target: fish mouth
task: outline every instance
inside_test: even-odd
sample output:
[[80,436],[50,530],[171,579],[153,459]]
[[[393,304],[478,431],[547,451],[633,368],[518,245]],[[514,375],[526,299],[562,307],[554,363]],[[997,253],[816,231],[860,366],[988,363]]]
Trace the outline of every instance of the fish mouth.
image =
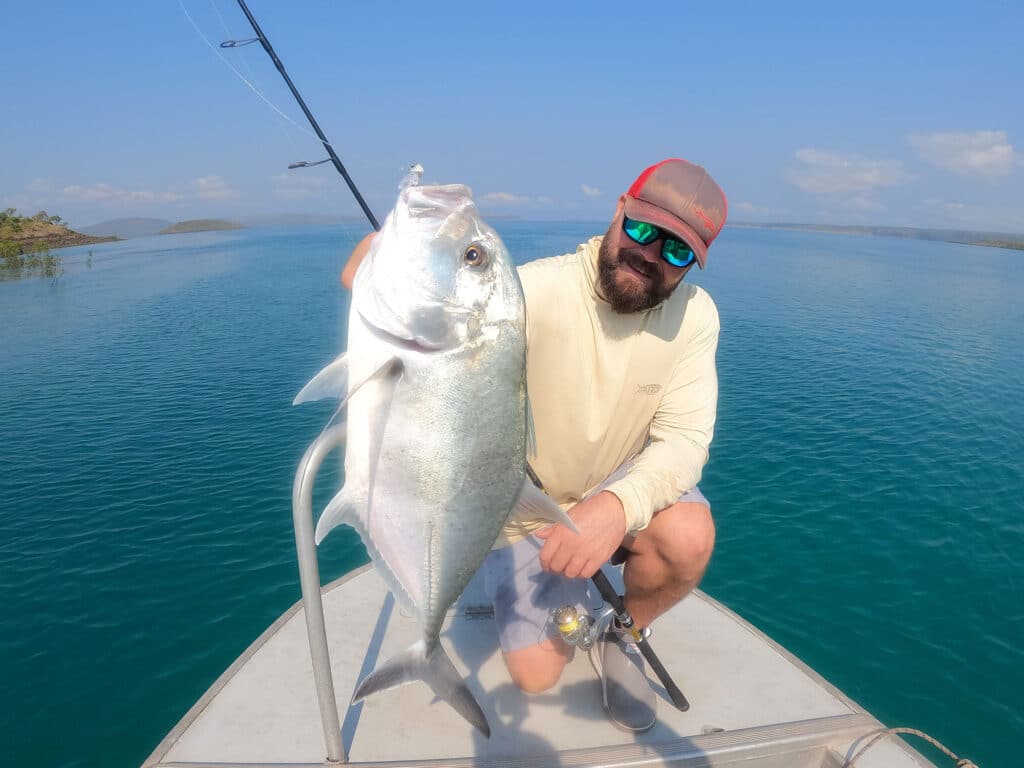
[[406,350],[420,354],[429,355],[442,353],[452,348],[454,345],[444,345],[430,346],[417,339],[412,339],[396,335],[370,323],[364,319],[364,323],[374,336],[390,344]]

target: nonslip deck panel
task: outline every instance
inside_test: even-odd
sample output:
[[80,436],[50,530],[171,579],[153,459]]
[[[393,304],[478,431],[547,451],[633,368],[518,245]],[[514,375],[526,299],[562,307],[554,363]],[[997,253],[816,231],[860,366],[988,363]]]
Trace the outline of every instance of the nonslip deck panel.
[[[415,684],[381,693],[350,709],[348,701],[359,679],[385,659],[409,646],[418,636],[417,624],[399,609],[373,570],[365,569],[325,588],[325,613],[343,736],[350,763],[503,765],[594,764],[597,753],[615,764],[668,760],[695,765],[715,754],[715,764],[726,765],[726,740],[768,736],[779,728],[803,727],[803,747],[825,755],[822,726],[828,723],[863,732],[878,724],[820,678],[729,611],[696,592],[659,621],[651,643],[692,704],[687,714],[676,711],[666,699],[659,702],[659,724],[639,738],[612,728],[601,708],[598,680],[585,654],[578,653],[556,690],[536,696],[524,695],[510,683],[499,652],[492,619],[453,611],[442,638],[445,645],[489,719],[493,738],[485,740],[423,685]],[[298,606],[280,619],[215,685],[152,755],[147,764],[321,765],[325,755],[303,614]],[[471,588],[459,607],[475,603]],[[725,730],[705,736],[706,728]]]

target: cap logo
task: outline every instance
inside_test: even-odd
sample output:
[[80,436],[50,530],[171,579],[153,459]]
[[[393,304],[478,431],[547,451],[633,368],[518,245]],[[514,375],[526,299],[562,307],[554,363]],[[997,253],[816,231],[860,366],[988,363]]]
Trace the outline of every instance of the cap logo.
[[715,228],[714,224],[712,220],[706,213],[703,209],[698,207],[694,209],[695,213],[701,220],[708,229],[713,231]]

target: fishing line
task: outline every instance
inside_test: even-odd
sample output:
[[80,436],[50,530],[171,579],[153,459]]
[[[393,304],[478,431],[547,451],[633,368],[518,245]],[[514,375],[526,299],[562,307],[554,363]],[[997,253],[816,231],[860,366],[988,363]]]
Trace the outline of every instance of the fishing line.
[[[287,73],[284,66],[244,0],[236,0],[257,37],[240,41],[230,40],[221,43],[219,48],[238,47],[258,41],[271,59],[305,116],[317,139],[326,150],[335,168],[343,178],[374,230],[379,231],[380,225],[332,146],[328,141],[312,113]],[[202,32],[183,4],[183,0],[177,1],[189,22],[204,41],[238,77],[272,109],[305,133],[309,134],[291,118],[270,101],[261,91],[225,59]]]
[[[187,20],[196,33],[232,73],[248,87],[254,94],[277,114],[305,135],[316,140],[333,154],[334,150],[330,142],[309,130],[279,107],[253,82],[256,78],[245,57],[242,58],[248,77],[229,61],[221,51],[225,48],[236,48],[260,41],[260,37],[241,40],[230,39],[220,44],[212,42],[204,33],[182,0],[178,0],[178,4]],[[232,34],[215,0],[210,0],[213,11],[219,20],[226,35],[230,38]],[[301,153],[293,135],[282,126],[283,132],[296,155]],[[342,235],[353,246],[356,242],[356,238],[347,228],[343,228]],[[374,229],[378,227],[375,220],[370,216]],[[308,164],[302,163],[288,167],[290,168]]]
[[[224,33],[226,39],[232,38],[233,34],[219,8],[217,0],[209,0],[211,8],[219,21]],[[284,125],[274,122],[280,129],[282,134],[292,148],[293,152],[296,156],[300,154],[300,149],[293,135],[288,131]],[[244,54],[240,52],[239,59],[246,72],[248,79],[254,83],[258,79]],[[232,44],[231,48],[240,47]],[[223,48],[223,46],[218,46],[218,48]]]
[[319,142],[321,141],[316,134],[304,127],[294,119],[279,108],[237,69],[220,51],[220,46],[211,42],[201,30],[181,0],[177,1],[187,19],[195,31],[206,44],[217,56],[239,79],[269,107],[281,117],[285,119],[303,133]]

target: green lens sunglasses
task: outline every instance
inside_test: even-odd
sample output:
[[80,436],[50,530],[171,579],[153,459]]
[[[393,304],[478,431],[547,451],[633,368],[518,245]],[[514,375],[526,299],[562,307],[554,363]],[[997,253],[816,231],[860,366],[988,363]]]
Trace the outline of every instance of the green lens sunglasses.
[[630,239],[641,245],[647,245],[661,238],[662,242],[661,257],[674,267],[684,268],[692,264],[696,259],[695,253],[689,245],[656,226],[646,222],[631,219],[624,216],[623,221],[623,230]]

